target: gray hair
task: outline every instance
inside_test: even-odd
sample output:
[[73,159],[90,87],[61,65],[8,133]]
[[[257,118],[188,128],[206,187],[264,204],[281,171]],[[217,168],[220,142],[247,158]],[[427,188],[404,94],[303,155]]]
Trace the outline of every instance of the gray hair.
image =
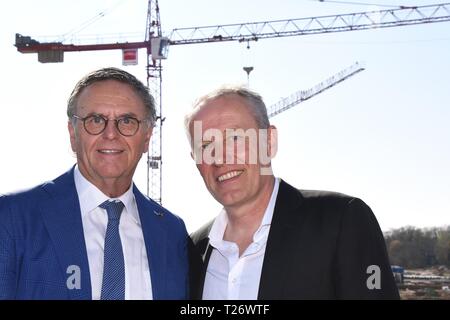
[[196,100],[191,111],[185,116],[184,121],[185,129],[189,139],[190,139],[190,131],[189,131],[192,120],[197,113],[209,102],[222,97],[235,96],[243,98],[246,103],[245,103],[260,129],[266,129],[270,127],[266,106],[261,96],[257,93],[243,86],[223,86],[201,97]]
[[133,75],[123,70],[116,68],[110,67],[96,70],[86,75],[77,83],[68,100],[67,113],[69,119],[72,119],[76,112],[78,99],[85,88],[97,82],[109,80],[115,80],[128,85],[132,87],[132,88],[141,99],[147,111],[147,117],[150,122],[151,126],[153,126],[156,120],[155,100],[149,92],[148,88],[138,79]]

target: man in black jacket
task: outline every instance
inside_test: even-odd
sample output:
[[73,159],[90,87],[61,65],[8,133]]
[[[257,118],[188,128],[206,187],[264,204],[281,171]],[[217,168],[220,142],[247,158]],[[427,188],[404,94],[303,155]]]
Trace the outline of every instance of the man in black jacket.
[[191,236],[196,248],[203,258],[203,265],[198,267],[199,278],[192,289],[194,298],[215,299],[399,299],[398,293],[390,267],[383,236],[376,219],[371,210],[362,200],[342,194],[332,192],[299,190],[273,175],[270,160],[276,152],[276,128],[269,123],[265,104],[259,95],[245,88],[235,87],[219,89],[199,99],[191,113],[186,116],[185,124],[190,138],[193,158],[208,190],[217,201],[223,205],[223,210],[216,218]]

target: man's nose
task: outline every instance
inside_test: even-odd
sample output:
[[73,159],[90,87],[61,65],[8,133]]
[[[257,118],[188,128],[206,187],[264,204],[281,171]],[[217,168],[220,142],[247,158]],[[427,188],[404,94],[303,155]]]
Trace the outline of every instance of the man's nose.
[[223,166],[225,161],[224,162],[224,158],[223,156],[221,157],[214,157],[214,166],[219,167]]
[[120,133],[118,130],[116,123],[114,120],[109,120],[106,122],[106,126],[105,129],[102,134],[107,138],[112,139],[116,138]]
[[234,158],[234,151],[232,147],[228,146],[224,143],[223,143],[221,147],[217,146],[216,147],[214,151],[214,165],[218,167],[220,167],[226,164],[233,164]]

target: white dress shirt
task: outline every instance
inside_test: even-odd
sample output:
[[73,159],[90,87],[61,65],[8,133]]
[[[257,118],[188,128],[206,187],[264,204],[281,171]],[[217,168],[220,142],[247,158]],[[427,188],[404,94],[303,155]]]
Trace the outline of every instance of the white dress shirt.
[[228,218],[224,208],[215,220],[209,234],[210,244],[213,247],[206,273],[203,294],[203,300],[256,300],[258,295],[259,285],[266,246],[279,187],[279,179],[276,178],[272,194],[269,202],[264,214],[261,224],[253,236],[253,241],[239,258],[239,249],[236,243],[223,240],[224,233],[228,222]]
[[[114,199],[119,199],[124,205],[120,220],[119,229],[124,256],[125,272],[125,299],[130,300],[143,300],[152,299],[152,287],[146,249],[144,240],[137,206],[133,191],[133,183],[130,187],[123,195]],[[92,300],[100,300],[102,283],[104,259],[104,246],[105,236],[108,219],[106,210],[98,207],[103,202],[110,199],[95,186],[84,177],[76,166],[74,170],[74,176],[75,184],[79,199],[82,219],[83,229],[87,252],[92,291]]]

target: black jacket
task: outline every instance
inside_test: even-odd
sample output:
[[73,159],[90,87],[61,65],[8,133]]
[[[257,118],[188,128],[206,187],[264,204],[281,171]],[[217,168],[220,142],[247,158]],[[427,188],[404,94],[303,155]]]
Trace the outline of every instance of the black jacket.
[[[392,274],[387,254],[384,238],[377,221],[371,210],[362,200],[334,192],[298,190],[281,180],[265,253],[257,299],[398,299],[399,295]],[[194,277],[191,286],[192,299],[201,299],[206,269],[212,249],[208,236],[213,223],[212,221],[191,235],[197,254],[201,255],[203,261],[191,266]],[[381,288],[375,288],[378,283]],[[380,272],[376,271],[377,266]]]

